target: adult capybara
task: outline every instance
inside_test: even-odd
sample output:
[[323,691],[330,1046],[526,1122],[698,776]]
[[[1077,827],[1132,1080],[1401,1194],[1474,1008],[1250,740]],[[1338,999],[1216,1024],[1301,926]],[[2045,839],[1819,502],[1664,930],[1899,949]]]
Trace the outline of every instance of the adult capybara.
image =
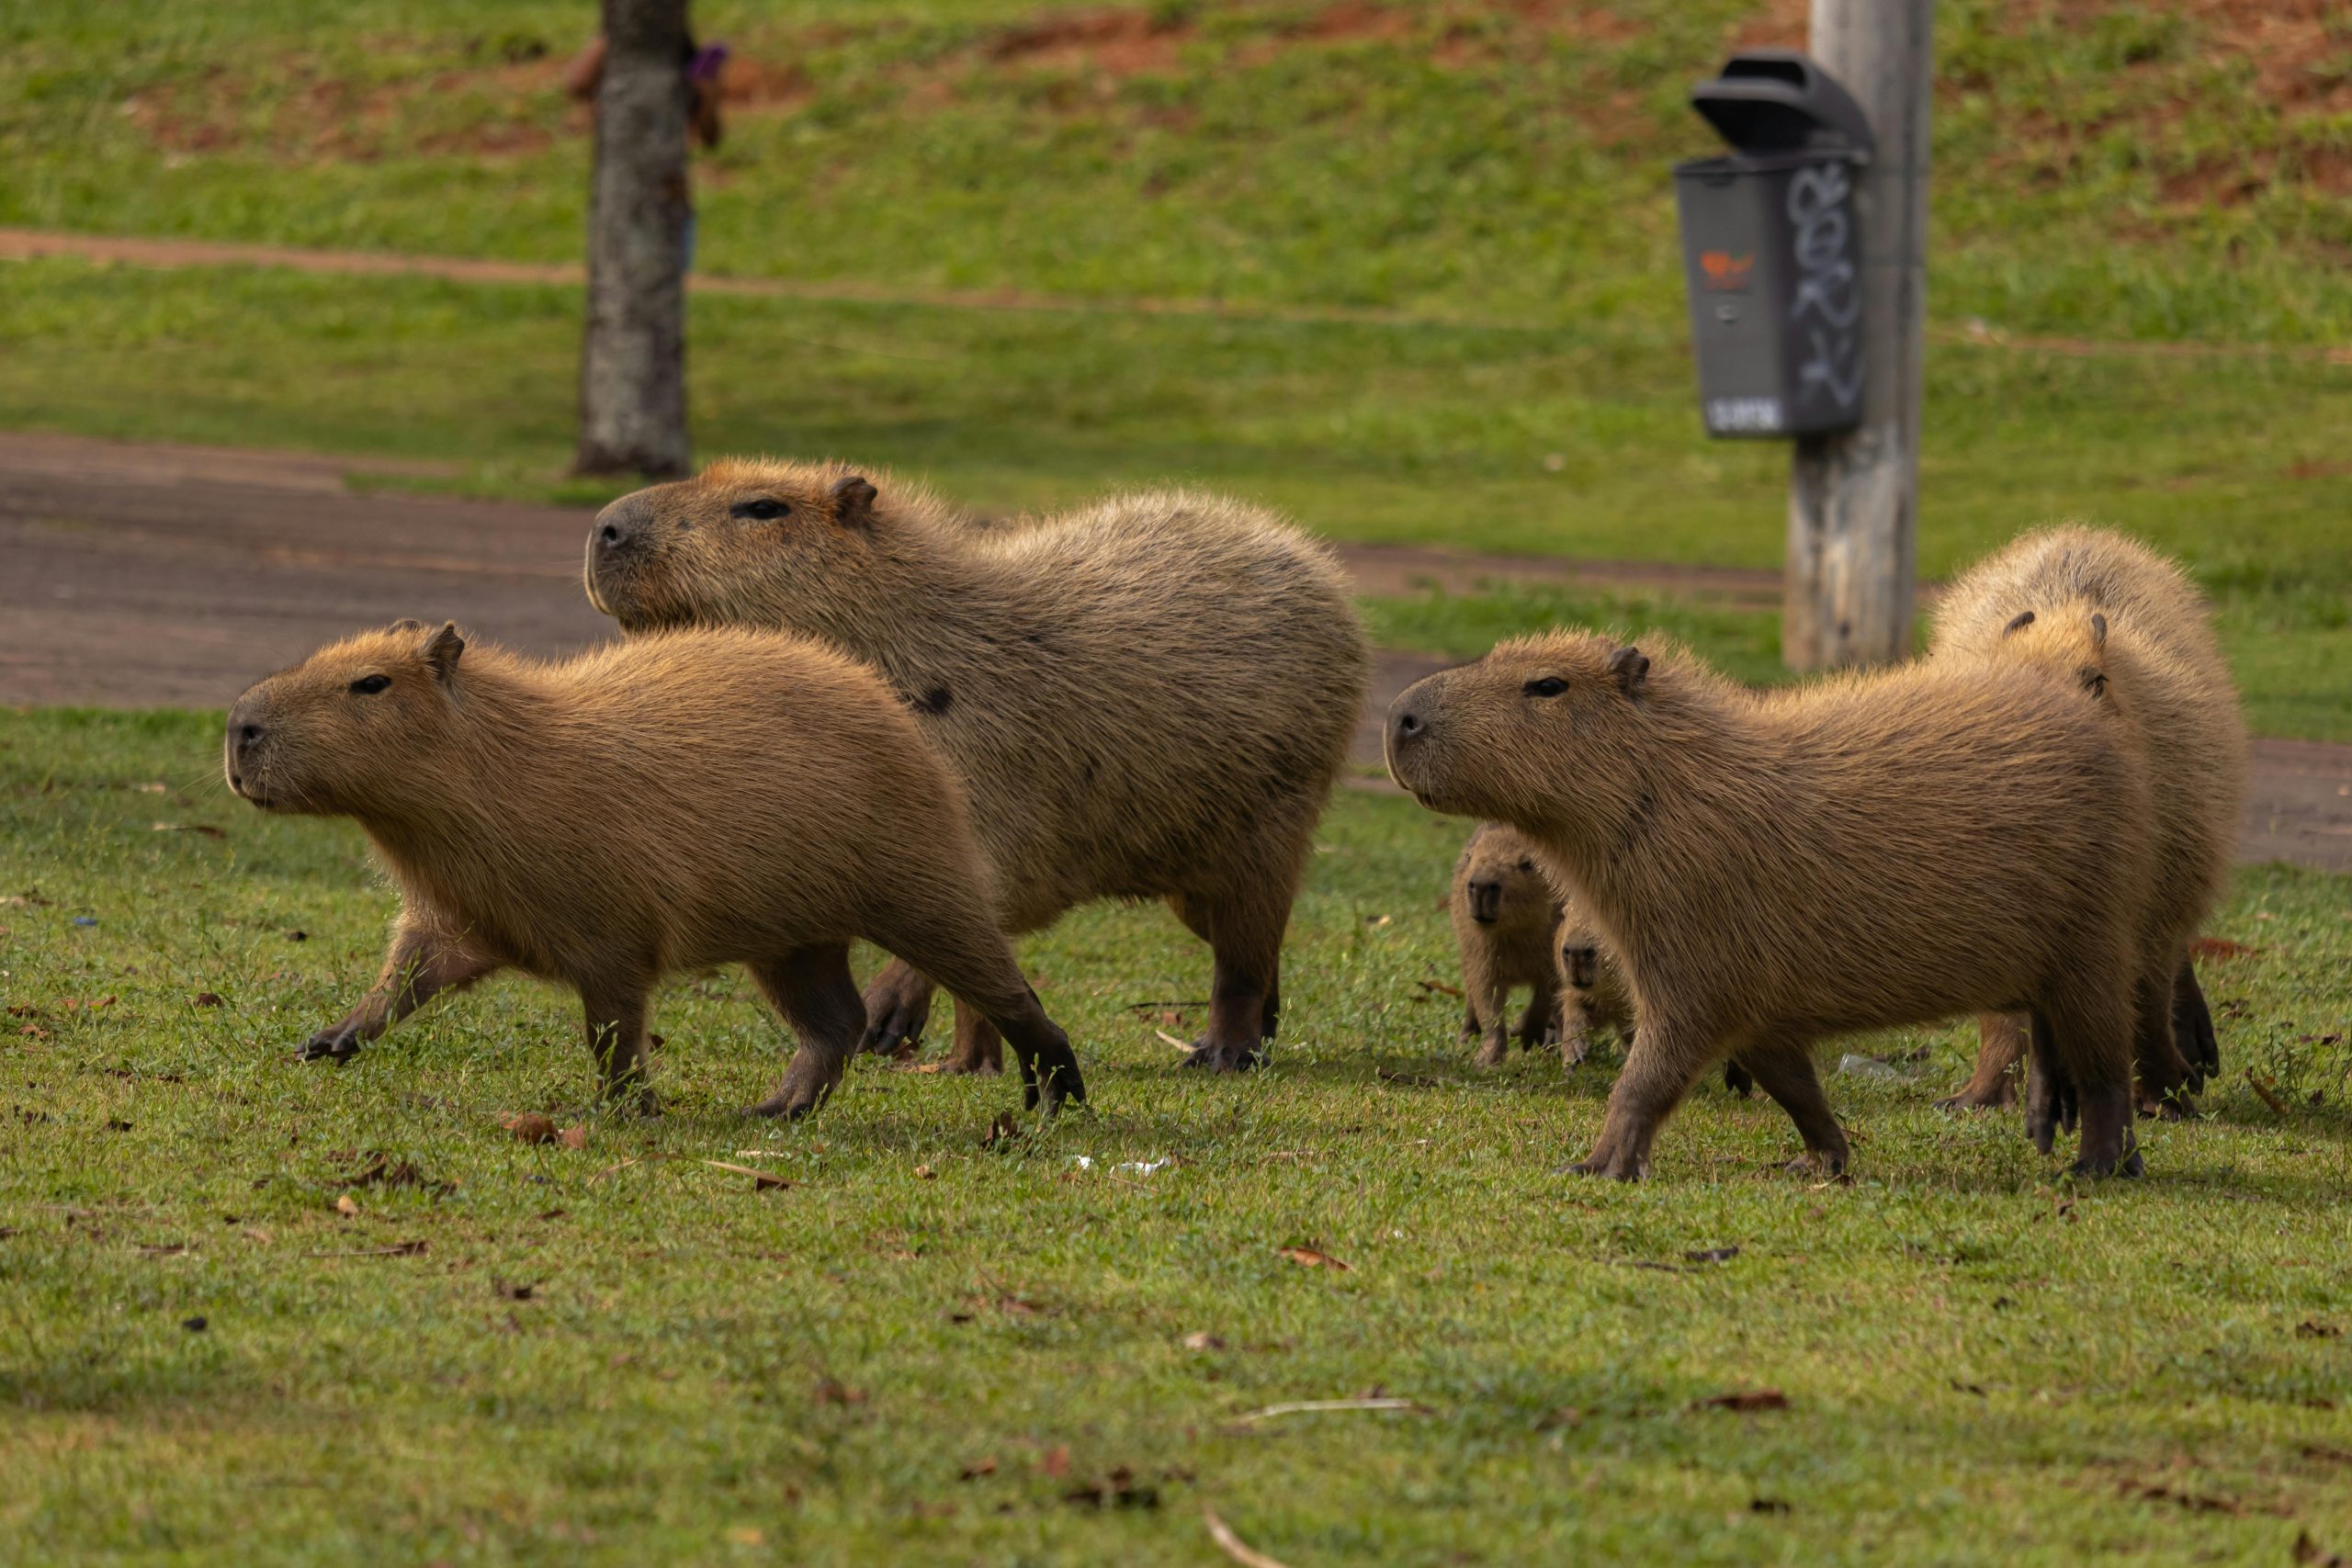
[[797,637],[745,631],[678,632],[606,647],[563,663],[531,661],[412,621],[332,645],[247,690],[229,714],[224,762],[232,789],[266,810],[355,818],[401,891],[402,908],[380,979],[356,1010],[305,1043],[304,1055],[345,1056],[433,997],[511,965],[577,988],[607,1095],[644,1090],[648,996],[663,974],[739,960],[800,1036],[800,1047],[761,1113],[803,1115],[836,1086],[865,1023],[847,951],[861,937],[909,956],[1013,1040],[1033,1104],[1084,1096],[1069,1043],[1029,990],[993,918],[994,892],[955,783],[881,680],[842,654]]
[[[1955,667],[1936,662],[1829,678],[1768,700],[1724,681],[1689,656],[1662,649],[1658,661],[1591,633],[1559,632],[1501,645],[1477,663],[1430,676],[1398,695],[1387,718],[1391,773],[1431,809],[1509,822],[1532,840],[1557,885],[1586,907],[1622,964],[1634,1001],[1635,1036],[1585,1171],[1634,1179],[1645,1172],[1656,1131],[1709,1062],[1733,1053],[1795,1121],[1813,1163],[1841,1169],[1849,1149],[1810,1061],[1816,1037],[1993,1010],[2031,1011],[2038,1042],[2080,1108],[2079,1170],[2138,1172],[2129,1106],[2133,998],[2154,879],[2148,784],[2132,752],[2072,680],[2029,660]],[[2045,1150],[2056,1133],[2054,1102],[2030,1122]]]
[[[1936,610],[1931,658],[1963,660],[2017,651],[2017,643],[2084,672],[2086,694],[2116,709],[2144,752],[2155,808],[2158,923],[2150,939],[2177,950],[2170,982],[2161,994],[2144,999],[2136,1055],[2143,1095],[2177,1105],[2219,1070],[2218,1040],[2187,949],[2226,883],[2246,784],[2247,745],[2240,705],[2211,627],[2208,604],[2177,564],[2113,531],[2066,525],[2030,534],[1977,565],[1952,585]],[[2008,1094],[2009,1070],[2025,1050],[2025,1032],[2013,1019],[1986,1018],[1976,1073],[1947,1107],[2003,1104]]]
[[[1122,495],[1062,514],[978,530],[923,489],[842,465],[734,460],[614,502],[593,525],[585,568],[589,597],[631,633],[693,623],[782,627],[829,640],[882,671],[967,788],[975,828],[1000,885],[1005,930],[1030,932],[1091,898],[1161,897],[1214,953],[1209,1022],[1189,1062],[1221,1070],[1250,1067],[1277,1022],[1280,948],[1314,828],[1345,758],[1368,672],[1368,651],[1340,571],[1324,548],[1266,512],[1216,496],[1173,491]],[[868,988],[868,1046],[886,1050],[921,1032],[931,989],[911,954]],[[965,1010],[951,1066],[987,1071],[995,1038]]]
[[[1589,1057],[1596,1032],[1606,1029],[1627,1033],[1633,1027],[1632,1002],[1621,967],[1588,910],[1573,896],[1564,896],[1561,920],[1555,935],[1555,953],[1561,1001],[1560,1050],[1564,1067],[1580,1066]],[[1740,1077],[1729,1079],[1733,1087],[1745,1092]]]
[[1450,887],[1449,909],[1459,949],[1465,998],[1462,1039],[1482,1041],[1475,1060],[1481,1066],[1498,1066],[1508,1055],[1508,1003],[1513,987],[1528,987],[1532,996],[1515,1031],[1523,1049],[1554,1038],[1560,1024],[1555,938],[1561,910],[1557,897],[1534,860],[1535,848],[1505,825],[1487,822],[1475,829],[1457,861]]

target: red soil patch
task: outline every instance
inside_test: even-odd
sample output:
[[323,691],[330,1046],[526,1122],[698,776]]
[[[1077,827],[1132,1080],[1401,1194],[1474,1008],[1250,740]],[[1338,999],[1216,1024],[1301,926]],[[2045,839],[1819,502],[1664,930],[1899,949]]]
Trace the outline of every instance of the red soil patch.
[[1081,69],[1116,77],[1170,71],[1176,64],[1179,48],[1192,36],[1192,28],[1182,21],[1161,21],[1141,11],[1106,10],[1050,17],[1003,33],[987,47],[988,57],[996,62],[1046,70]]

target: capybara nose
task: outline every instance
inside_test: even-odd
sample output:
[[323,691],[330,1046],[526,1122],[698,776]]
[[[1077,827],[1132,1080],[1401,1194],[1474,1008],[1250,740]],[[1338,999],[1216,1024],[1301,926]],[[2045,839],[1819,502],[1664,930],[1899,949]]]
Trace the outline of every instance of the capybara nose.
[[593,525],[594,547],[600,553],[619,550],[635,542],[644,530],[645,510],[639,495],[630,495],[615,500],[600,512]]
[[250,722],[236,724],[234,730],[236,754],[241,761],[246,756],[252,748],[262,740],[265,732],[259,725]]
[[1425,730],[1424,721],[1416,714],[1408,709],[1393,714],[1391,721],[1392,739],[1400,742],[1419,738]]
[[1492,924],[1498,919],[1504,886],[1499,880],[1469,882],[1466,889],[1474,919],[1482,924]]

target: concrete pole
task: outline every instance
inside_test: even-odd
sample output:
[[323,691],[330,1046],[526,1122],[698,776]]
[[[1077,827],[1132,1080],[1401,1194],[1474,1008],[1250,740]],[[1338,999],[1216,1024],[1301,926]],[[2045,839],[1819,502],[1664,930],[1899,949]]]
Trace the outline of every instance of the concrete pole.
[[1932,52],[1932,0],[1812,0],[1810,53],[1860,102],[1876,135],[1877,149],[1857,188],[1862,275],[1865,378],[1862,423],[1846,434],[1799,439],[1795,447],[1790,502],[1783,633],[1784,660],[1793,669],[1895,660],[1908,656],[1915,594],[1917,484],[1922,400]]

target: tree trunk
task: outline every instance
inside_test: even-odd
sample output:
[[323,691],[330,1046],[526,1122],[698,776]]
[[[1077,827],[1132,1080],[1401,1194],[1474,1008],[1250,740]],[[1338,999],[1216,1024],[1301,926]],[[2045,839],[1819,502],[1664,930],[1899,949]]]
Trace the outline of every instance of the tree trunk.
[[688,211],[688,86],[684,67],[687,36],[685,0],[602,0],[606,51],[595,101],[595,141],[589,223],[586,315],[580,383],[582,422],[575,469],[583,474],[639,473],[650,477],[676,477],[689,470],[684,379],[684,241]]

